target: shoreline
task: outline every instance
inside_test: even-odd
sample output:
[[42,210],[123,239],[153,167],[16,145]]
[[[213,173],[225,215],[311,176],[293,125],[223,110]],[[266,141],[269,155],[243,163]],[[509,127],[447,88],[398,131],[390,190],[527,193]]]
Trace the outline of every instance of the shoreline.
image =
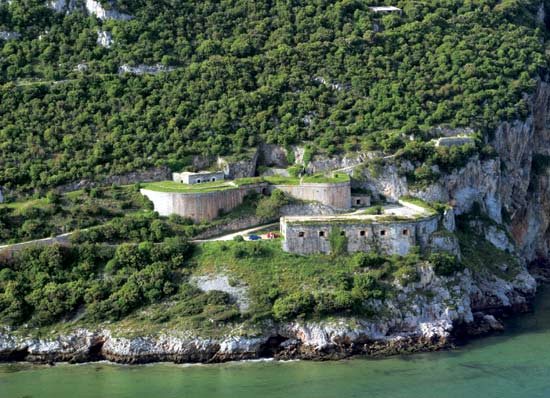
[[255,348],[247,351],[237,350],[220,355],[219,344],[214,343],[199,350],[191,350],[186,353],[171,353],[167,351],[163,353],[146,352],[138,355],[124,355],[103,350],[104,341],[89,345],[87,351],[61,352],[55,350],[48,353],[31,353],[28,348],[0,351],[0,364],[21,363],[52,366],[59,364],[76,365],[98,363],[106,363],[126,366],[156,364],[162,363],[188,366],[218,364],[233,362],[310,361],[335,361],[360,358],[367,359],[380,359],[397,356],[428,352],[446,351],[468,345],[471,341],[499,333],[505,330],[499,319],[517,317],[533,311],[533,300],[529,300],[529,305],[516,308],[500,308],[498,319],[490,314],[476,313],[476,320],[471,323],[454,325],[450,334],[446,336],[433,335],[429,337],[421,336],[393,335],[385,339],[373,340],[360,335],[354,340],[345,339],[329,347],[315,348],[295,340],[285,344],[288,339],[277,345],[272,344],[276,336],[262,337],[263,344],[256,344]]

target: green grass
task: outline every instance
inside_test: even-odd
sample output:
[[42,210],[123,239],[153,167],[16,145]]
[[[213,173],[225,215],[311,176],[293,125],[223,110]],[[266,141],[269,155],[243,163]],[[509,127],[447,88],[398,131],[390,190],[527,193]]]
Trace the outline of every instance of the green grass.
[[[271,308],[269,296],[275,297],[305,290],[313,292],[337,289],[343,278],[342,274],[352,275],[355,268],[352,264],[349,257],[334,258],[326,255],[315,255],[303,256],[287,253],[282,250],[280,240],[265,240],[257,242],[209,242],[199,246],[193,259],[195,274],[226,273],[230,277],[243,281],[249,288],[250,297],[252,301],[251,311],[256,315],[261,315],[269,312]],[[235,258],[234,249],[240,246],[245,247],[253,245],[262,248],[264,252],[260,255],[241,258]]]
[[334,173],[330,175],[318,174],[310,176],[306,176],[302,178],[302,183],[342,183],[351,181],[349,175],[342,173]]
[[223,181],[209,182],[197,184],[184,184],[172,181],[160,181],[162,182],[142,183],[141,185],[143,189],[147,189],[152,191],[163,192],[190,193],[195,193],[219,191],[223,190],[234,189],[237,187],[229,182],[231,181]]
[[301,180],[297,177],[272,176],[265,176],[267,177],[263,177],[266,182],[273,185],[299,185]]
[[400,197],[401,202],[406,202],[420,207],[432,214],[435,214],[439,212],[443,212],[446,208],[447,209],[453,208],[445,203],[434,202],[430,203],[426,202],[421,199],[414,197],[410,196]]
[[19,201],[10,203],[6,203],[0,204],[0,208],[6,208],[13,209],[17,212],[15,214],[26,209],[43,205],[47,204],[46,198],[41,198],[37,199],[31,199],[23,201]]

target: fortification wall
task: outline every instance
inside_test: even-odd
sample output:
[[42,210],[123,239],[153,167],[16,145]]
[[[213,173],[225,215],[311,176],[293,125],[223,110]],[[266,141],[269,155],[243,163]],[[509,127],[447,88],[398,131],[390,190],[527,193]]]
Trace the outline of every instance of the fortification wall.
[[381,222],[362,220],[354,220],[333,222],[327,221],[320,221],[316,222],[310,221],[287,223],[285,218],[281,218],[281,232],[285,238],[283,242],[283,250],[299,254],[310,254],[321,253],[330,254],[330,247],[329,236],[332,229],[343,231],[348,241],[348,253],[374,251],[390,255],[394,254],[405,255],[409,253],[412,247],[419,246],[423,249],[429,248],[430,237],[438,228],[438,215],[419,220],[386,222]]
[[155,211],[164,216],[168,216],[174,214],[189,218],[196,222],[212,220],[218,216],[221,210],[228,212],[243,203],[243,199],[248,193],[253,192],[262,193],[263,190],[267,188],[267,184],[263,183],[230,189],[217,191],[196,193],[158,192],[145,189],[141,189],[141,193],[146,196],[153,202]]
[[325,205],[331,206],[335,208],[343,209],[347,209],[351,207],[351,189],[350,182],[345,182],[343,183],[303,183],[299,185],[275,185],[270,187],[271,191],[278,189],[284,192],[294,198],[306,201],[317,201]]

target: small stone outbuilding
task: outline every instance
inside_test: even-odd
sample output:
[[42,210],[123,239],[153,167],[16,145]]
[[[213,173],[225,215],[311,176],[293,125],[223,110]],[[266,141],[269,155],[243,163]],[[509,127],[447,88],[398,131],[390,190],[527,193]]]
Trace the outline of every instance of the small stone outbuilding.
[[172,176],[173,181],[176,182],[186,184],[196,184],[208,182],[223,181],[225,177],[223,172],[206,172],[189,172],[173,173]]

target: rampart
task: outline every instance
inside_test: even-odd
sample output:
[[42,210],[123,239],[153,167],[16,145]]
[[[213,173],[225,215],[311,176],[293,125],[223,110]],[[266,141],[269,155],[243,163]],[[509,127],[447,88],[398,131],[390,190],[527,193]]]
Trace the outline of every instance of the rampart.
[[332,217],[281,217],[281,232],[284,236],[283,247],[284,251],[300,254],[308,254],[321,253],[330,254],[331,250],[329,238],[331,232],[344,234],[347,238],[347,249],[349,253],[358,252],[378,252],[390,255],[407,255],[413,246],[420,246],[422,250],[428,248],[430,241],[430,237],[438,228],[439,215],[432,215],[422,218],[385,221],[381,218],[363,216],[354,218],[350,217],[346,218]]
[[284,192],[294,198],[306,201],[317,201],[323,204],[339,209],[349,209],[351,206],[351,189],[350,182],[341,182],[339,183],[302,183],[299,185],[274,185],[270,187],[270,191],[278,189]]
[[268,183],[256,184],[208,192],[159,192],[146,189],[142,189],[139,191],[153,202],[155,210],[162,216],[168,216],[171,214],[177,214],[183,217],[190,218],[196,222],[212,220],[219,216],[220,211],[228,212],[243,203],[244,197],[251,192],[263,193],[267,193]]

